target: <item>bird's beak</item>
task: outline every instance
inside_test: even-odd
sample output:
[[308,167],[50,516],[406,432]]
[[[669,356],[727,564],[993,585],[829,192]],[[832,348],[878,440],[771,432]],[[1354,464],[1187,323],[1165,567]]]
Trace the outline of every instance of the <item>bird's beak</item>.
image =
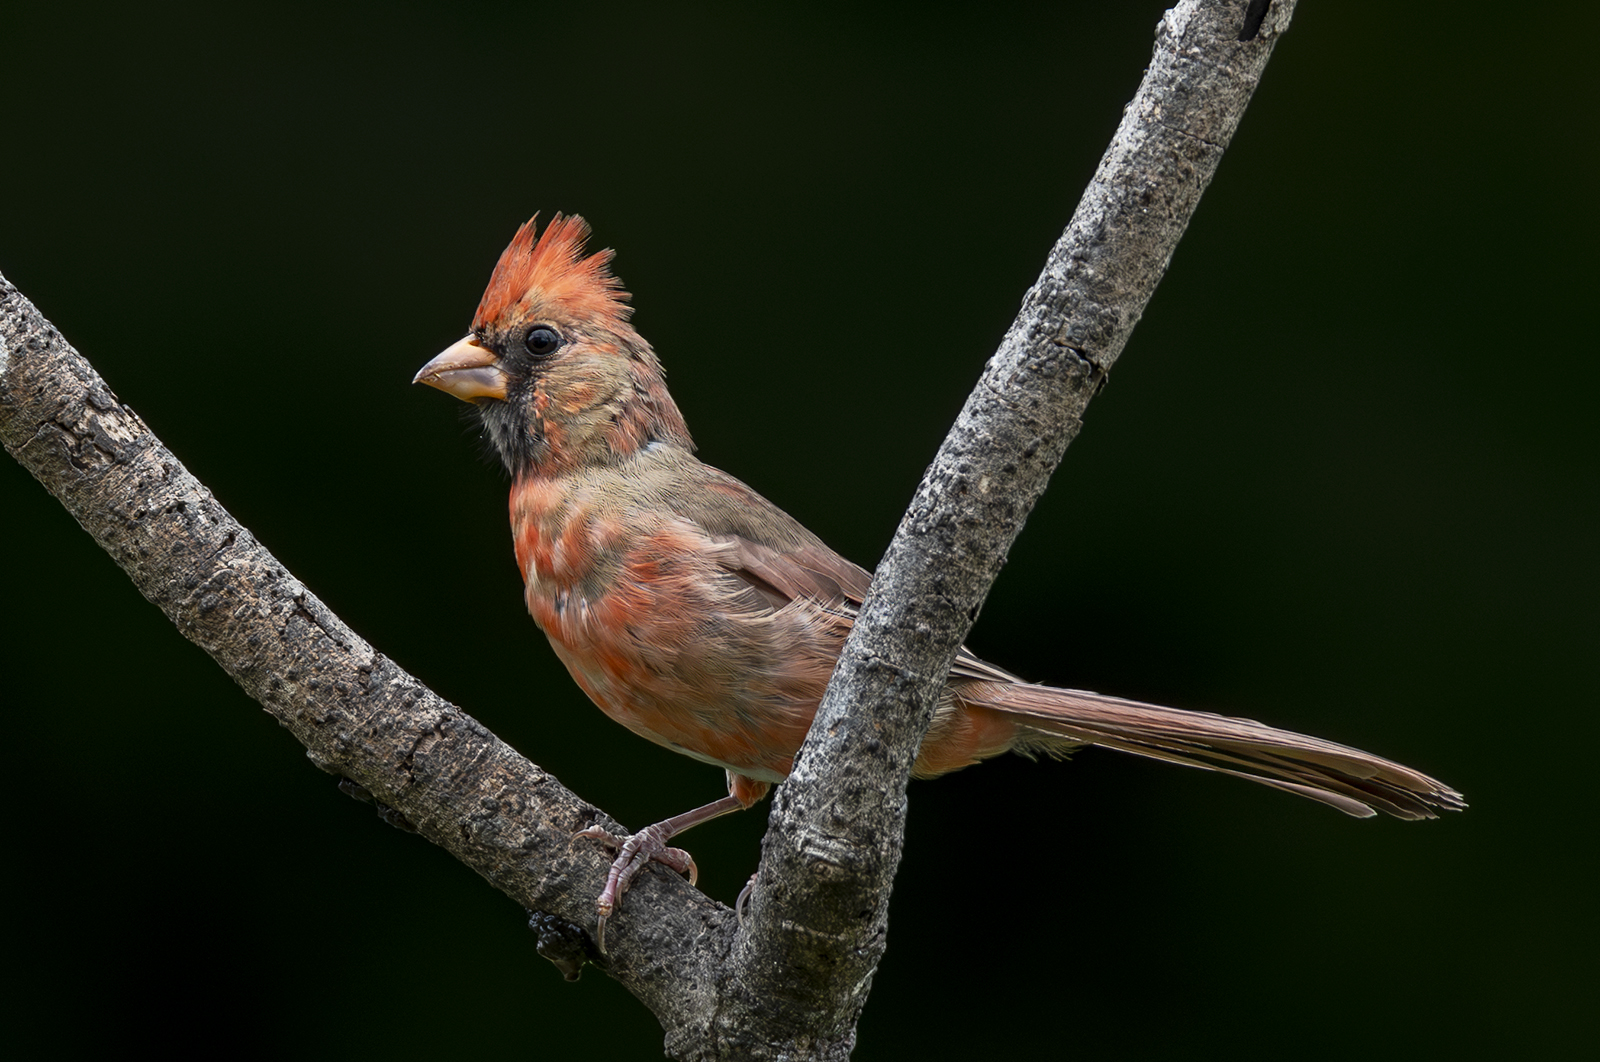
[[469,402],[484,398],[505,400],[507,396],[507,377],[494,353],[480,344],[475,336],[468,335],[429,361],[414,377],[413,383],[423,383]]

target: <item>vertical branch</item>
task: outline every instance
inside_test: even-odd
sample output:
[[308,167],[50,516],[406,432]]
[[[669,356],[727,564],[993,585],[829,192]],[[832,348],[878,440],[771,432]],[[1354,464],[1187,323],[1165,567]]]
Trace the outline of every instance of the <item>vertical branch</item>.
[[[846,1053],[885,943],[888,899],[903,840],[906,782],[950,666],[1016,536],[1149,301],[1239,122],[1294,4],[1284,0],[1247,27],[1246,0],[1186,0],[1168,12],[1158,27],[1154,58],[1071,222],[927,472],[881,565],[793,773],[776,798],[750,925],[735,949],[741,998],[768,1016],[781,1011],[821,1057]],[[731,1011],[722,1018],[731,1030],[743,1016]]]

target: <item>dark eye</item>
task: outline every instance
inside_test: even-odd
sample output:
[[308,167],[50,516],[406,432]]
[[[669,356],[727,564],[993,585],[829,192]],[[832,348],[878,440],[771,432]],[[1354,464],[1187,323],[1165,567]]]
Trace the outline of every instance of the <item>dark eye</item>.
[[547,326],[539,325],[532,328],[527,332],[524,342],[526,349],[532,354],[538,357],[545,357],[554,353],[561,345],[562,341],[560,335],[553,329]]

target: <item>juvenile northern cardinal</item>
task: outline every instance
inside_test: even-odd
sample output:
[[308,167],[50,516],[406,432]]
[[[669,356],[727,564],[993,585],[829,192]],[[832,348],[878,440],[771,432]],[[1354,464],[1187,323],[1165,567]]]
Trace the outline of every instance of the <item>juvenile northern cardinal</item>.
[[[755,803],[790,772],[871,575],[834,552],[801,524],[741,482],[699,460],[653,349],[630,324],[629,296],[609,269],[611,250],[585,256],[586,222],[557,214],[540,236],[533,219],[520,228],[496,265],[468,335],[425,365],[414,379],[475,404],[488,437],[511,473],[510,519],[528,609],[578,684],[607,715],[652,742],[726,769],[729,796],[654,825],[622,843],[598,828],[583,833],[620,849],[598,903],[599,933],[634,876],[652,859],[695,877],[691,857],[665,843],[683,829]],[[1008,751],[1063,753],[1089,744],[1230,774],[1324,802],[1352,815],[1419,819],[1466,806],[1460,794],[1419,772],[1358,750],[1245,720],[1030,684],[961,650],[912,772],[930,778]]]

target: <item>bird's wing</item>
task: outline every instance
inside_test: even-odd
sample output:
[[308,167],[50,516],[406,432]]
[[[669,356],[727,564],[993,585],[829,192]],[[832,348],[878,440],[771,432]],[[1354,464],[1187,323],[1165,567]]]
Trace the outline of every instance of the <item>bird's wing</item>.
[[727,569],[753,586],[777,608],[795,599],[811,599],[830,606],[853,606],[861,603],[871,579],[870,573],[839,555],[792,517],[745,484],[720,470],[695,462],[688,476],[675,477],[673,496],[665,500],[676,515],[693,523],[713,540],[733,547],[724,554]]
[[[869,587],[873,574],[838,554],[788,514],[736,478],[704,464],[706,489],[685,494],[674,508],[717,539],[735,546],[729,571],[747,583],[775,609],[799,598],[811,599],[825,606],[848,625],[852,624]],[[979,658],[963,645],[952,666],[952,677],[1019,683],[1022,679]]]

